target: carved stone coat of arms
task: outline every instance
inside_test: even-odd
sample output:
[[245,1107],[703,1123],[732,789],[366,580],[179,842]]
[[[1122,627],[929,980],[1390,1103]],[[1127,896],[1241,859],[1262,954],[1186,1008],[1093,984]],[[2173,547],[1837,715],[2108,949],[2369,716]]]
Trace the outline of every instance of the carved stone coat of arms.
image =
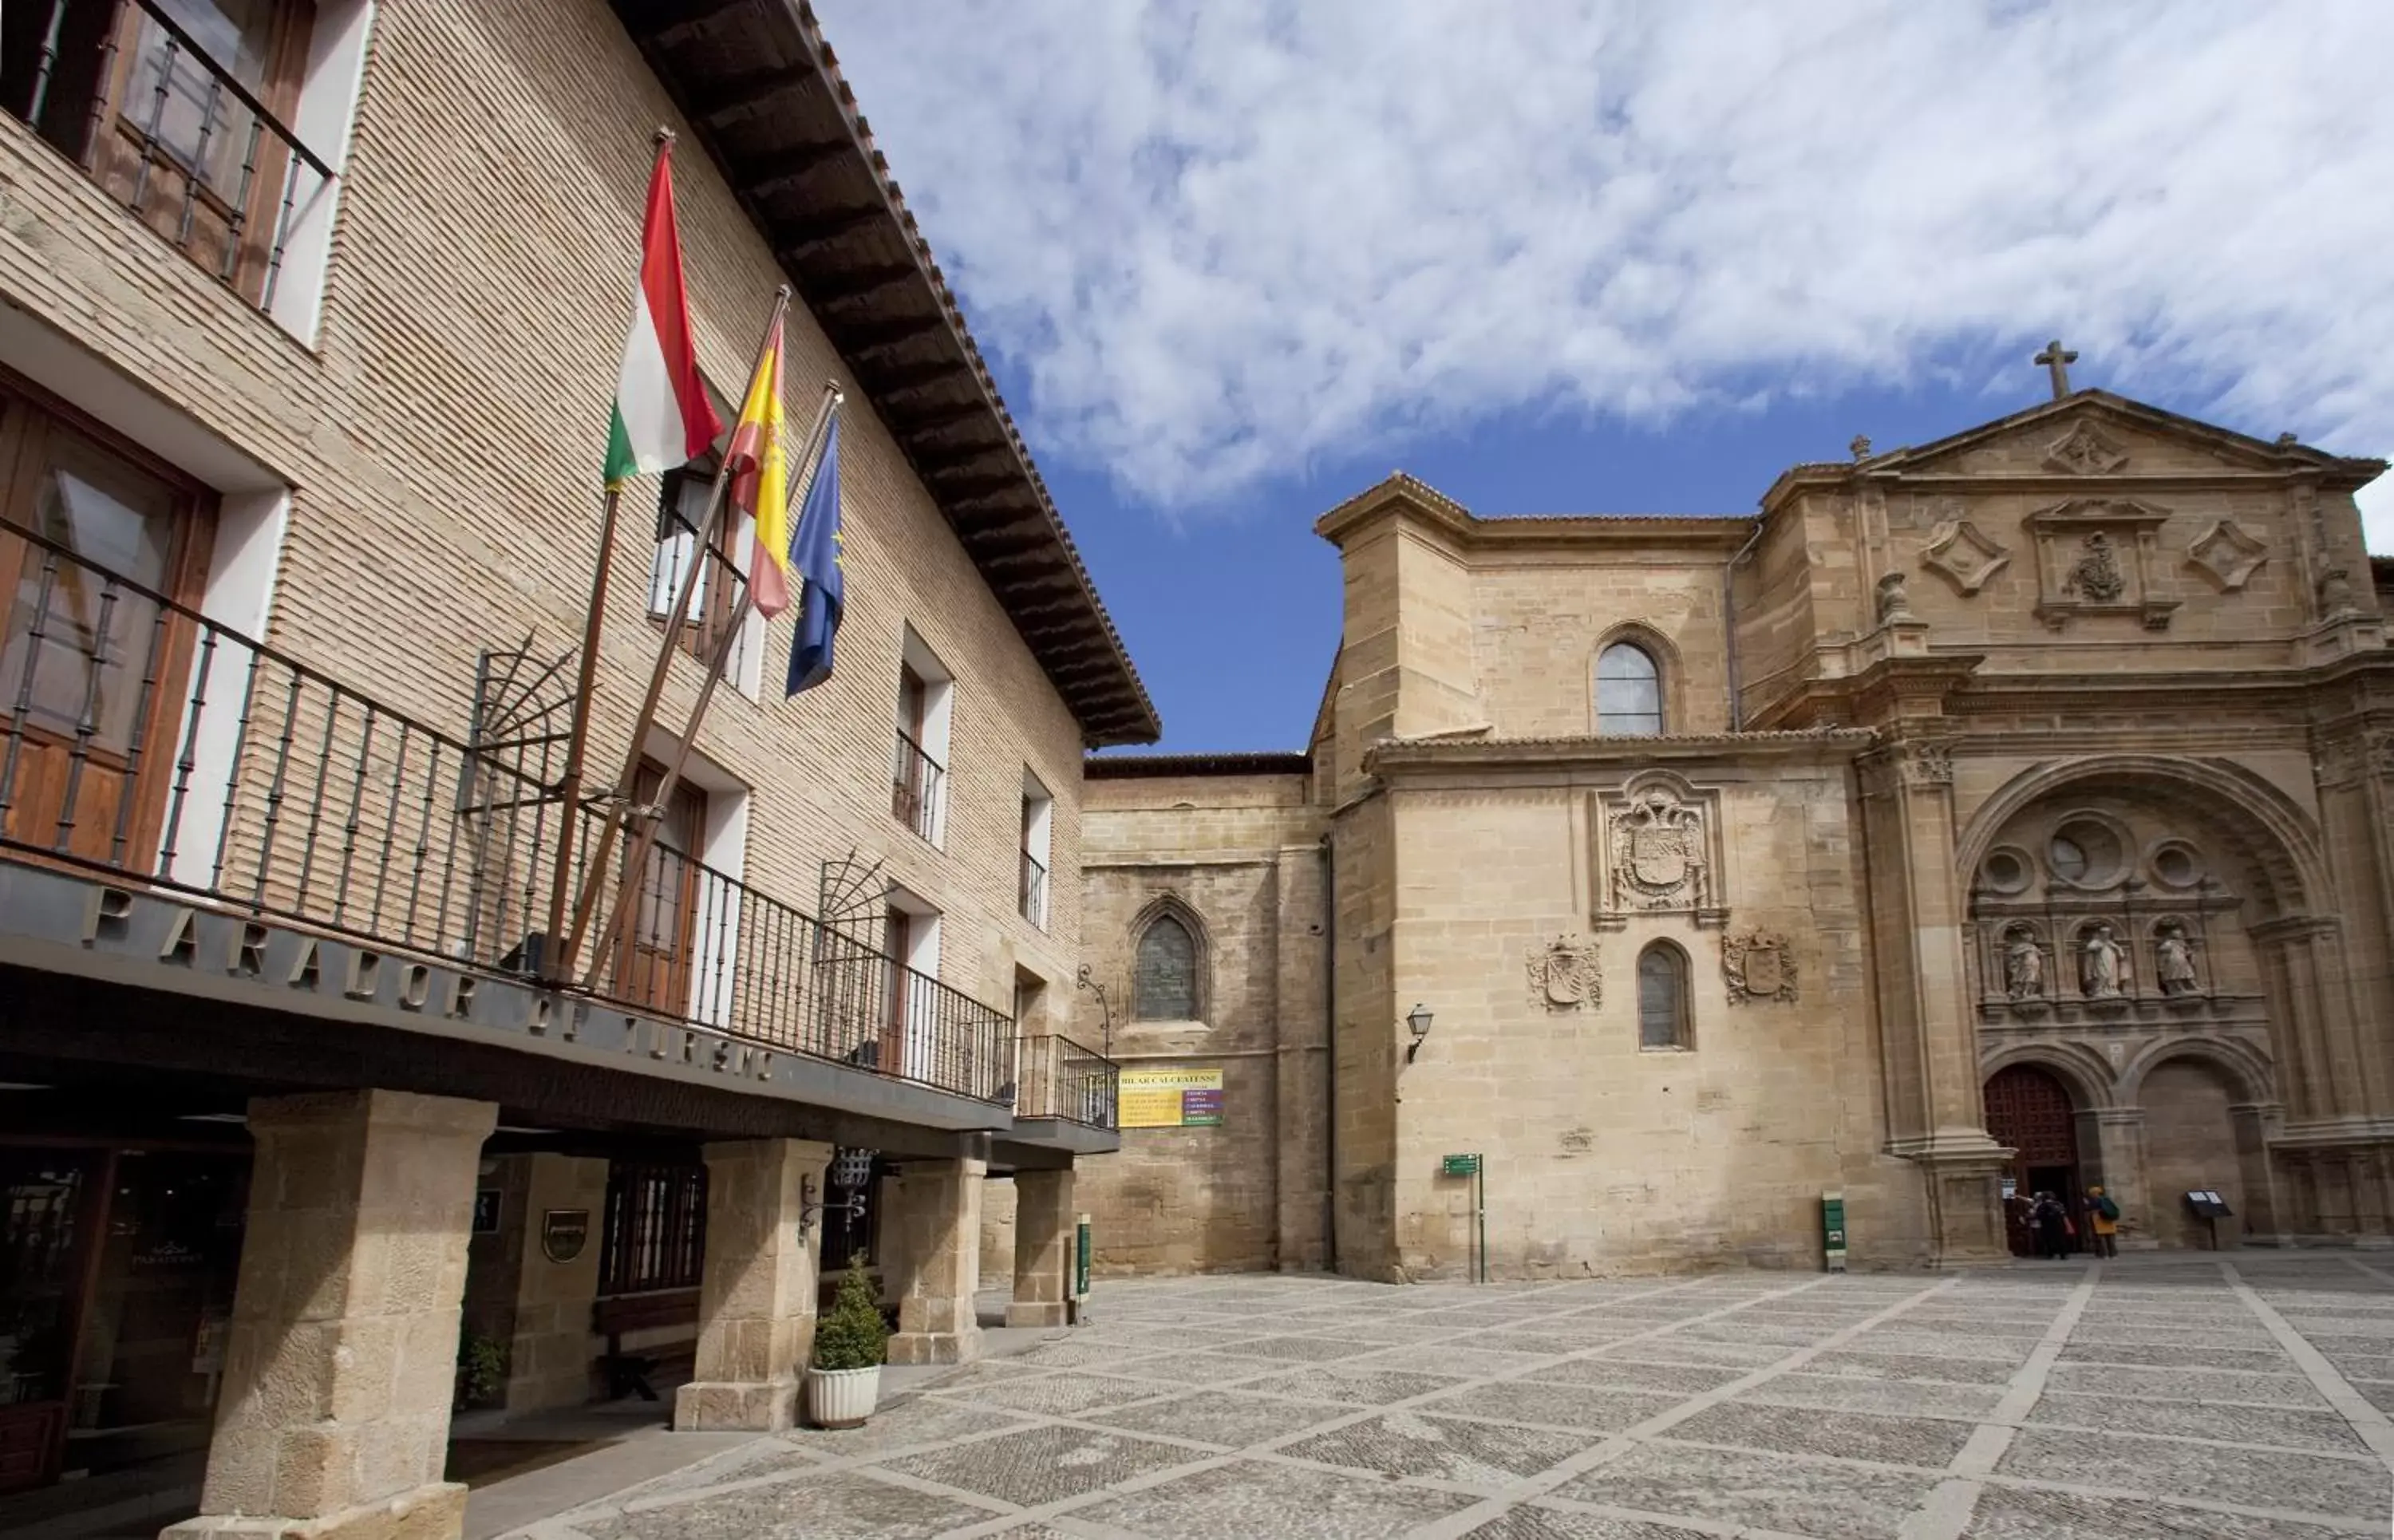
[[1559,935],[1544,945],[1531,948],[1526,957],[1531,995],[1552,1011],[1598,1007],[1601,998],[1601,970],[1595,942],[1584,937]]
[[1788,940],[1782,935],[1759,931],[1723,939],[1723,965],[1731,1002],[1773,1001],[1793,1002],[1796,997],[1796,968]]
[[1621,909],[1702,908],[1707,901],[1707,861],[1703,812],[1657,786],[1641,793],[1612,818],[1614,904]]

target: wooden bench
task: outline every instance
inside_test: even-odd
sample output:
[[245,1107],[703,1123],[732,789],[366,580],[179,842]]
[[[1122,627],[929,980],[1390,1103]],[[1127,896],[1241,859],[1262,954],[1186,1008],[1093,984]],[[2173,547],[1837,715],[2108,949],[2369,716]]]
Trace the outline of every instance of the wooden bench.
[[[644,1402],[660,1399],[649,1378],[668,1367],[689,1368],[695,1356],[701,1292],[695,1287],[602,1297],[593,1303],[593,1330],[606,1339],[606,1352],[601,1362],[607,1376],[609,1400],[636,1392]],[[688,1339],[630,1351],[624,1349],[623,1338],[629,1334],[688,1326]]]

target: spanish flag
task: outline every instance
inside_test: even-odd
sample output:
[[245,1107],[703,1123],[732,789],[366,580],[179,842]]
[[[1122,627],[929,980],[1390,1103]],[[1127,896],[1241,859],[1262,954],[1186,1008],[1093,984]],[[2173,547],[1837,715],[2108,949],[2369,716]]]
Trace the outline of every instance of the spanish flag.
[[749,577],[756,610],[768,621],[789,607],[792,596],[789,578],[790,545],[783,381],[783,327],[778,321],[745,397],[733,431],[728,457],[732,505],[754,519],[756,545]]

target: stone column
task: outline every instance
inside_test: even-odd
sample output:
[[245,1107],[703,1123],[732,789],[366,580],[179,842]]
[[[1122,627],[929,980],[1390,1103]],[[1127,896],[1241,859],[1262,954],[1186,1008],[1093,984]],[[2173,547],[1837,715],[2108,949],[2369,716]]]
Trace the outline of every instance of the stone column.
[[901,1270],[888,1283],[900,1305],[899,1331],[888,1342],[888,1361],[893,1364],[967,1362],[980,1355],[981,1345],[974,1304],[979,1283],[979,1210],[987,1161],[968,1159],[904,1161],[884,1224],[885,1233],[894,1225],[902,1232],[889,1254],[889,1265]]
[[[2157,1249],[2144,1151],[2145,1111],[2140,1108],[2103,1108],[2079,1113],[2082,1175],[2089,1182],[2099,1182],[2120,1208],[2122,1228],[2117,1238],[2121,1250]],[[2094,1157],[2091,1163],[2086,1158],[2090,1147]]]
[[178,1540],[222,1536],[449,1540],[462,1533],[466,1487],[442,1481],[472,1207],[480,1147],[495,1125],[495,1105],[377,1089],[253,1099],[248,1123],[256,1146],[249,1206],[220,1394],[199,1516],[164,1532]]
[[1922,1165],[1935,1261],[1945,1265],[1996,1261],[2009,1255],[1996,1180],[2009,1155],[1985,1133],[1974,1019],[1974,988],[1964,940],[1965,904],[1956,871],[1951,767],[1948,745],[1925,723],[1890,729],[1892,742],[1860,760],[1865,826],[1874,856],[1869,889],[1890,1151]]
[[2276,1103],[2239,1103],[2229,1109],[2234,1134],[2243,1194],[2242,1236],[2245,1244],[2287,1244],[2285,1218],[2279,1201],[2278,1174],[2270,1155],[2269,1141],[2282,1120],[2282,1109]]
[[[592,1313],[598,1285],[609,1162],[538,1152],[528,1157],[526,1216],[504,1404],[510,1413],[580,1405],[591,1399],[593,1351]],[[556,1210],[579,1211],[586,1217],[586,1241],[577,1255],[564,1263],[550,1260],[540,1243],[545,1215]]]
[[703,1151],[708,1173],[706,1237],[702,1277],[700,1331],[691,1381],[677,1390],[673,1427],[680,1431],[784,1430],[796,1425],[797,1388],[811,1347],[817,1303],[817,1263],[801,1211],[802,1191],[822,1202],[832,1145],[784,1139],[708,1144]]
[[1072,1169],[1018,1172],[1015,1178],[1016,1205],[1013,1293],[1006,1316],[1006,1326],[1051,1327],[1067,1325],[1076,1236]]

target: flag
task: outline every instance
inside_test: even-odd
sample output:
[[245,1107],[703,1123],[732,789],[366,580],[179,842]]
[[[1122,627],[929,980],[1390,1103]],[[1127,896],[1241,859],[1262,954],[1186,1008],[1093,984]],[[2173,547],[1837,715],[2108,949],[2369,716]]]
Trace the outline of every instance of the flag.
[[798,620],[792,645],[786,693],[792,696],[824,681],[833,672],[835,641],[844,608],[844,562],[841,523],[839,455],[840,426],[835,403],[818,469],[809,487],[791,548],[791,563],[803,583]]
[[610,427],[604,475],[608,487],[615,491],[631,476],[677,467],[704,454],[720,430],[720,422],[706,397],[691,340],[669,161],[672,140],[659,144],[647,202],[641,266],[631,330],[625,346]]
[[746,394],[733,431],[727,460],[732,506],[755,520],[754,553],[748,579],[756,611],[769,621],[787,608],[791,599],[788,578],[791,545],[787,521],[787,473],[783,392],[783,325],[777,320]]

